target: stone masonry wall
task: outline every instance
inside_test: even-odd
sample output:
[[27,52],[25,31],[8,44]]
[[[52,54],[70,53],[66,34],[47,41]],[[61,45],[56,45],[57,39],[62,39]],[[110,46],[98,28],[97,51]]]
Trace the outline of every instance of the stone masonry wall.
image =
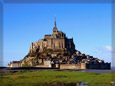
[[60,64],[60,69],[81,69],[81,64]]
[[60,69],[111,69],[110,66],[110,64],[109,63],[97,64],[90,64],[82,63],[80,64],[60,64]]

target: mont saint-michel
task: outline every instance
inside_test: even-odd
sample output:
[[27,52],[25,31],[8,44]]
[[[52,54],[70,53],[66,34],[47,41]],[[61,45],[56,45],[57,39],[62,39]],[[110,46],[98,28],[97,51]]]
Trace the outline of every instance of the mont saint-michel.
[[32,42],[30,48],[29,52],[22,60],[18,61],[13,61],[8,64],[8,67],[41,67],[52,68],[69,69],[110,69],[110,63],[104,62],[104,60],[101,60],[92,56],[84,54],[79,51],[75,49],[75,45],[73,41],[73,38],[68,38],[64,32],[58,30],[57,26],[56,25],[56,20],[55,20],[53,29],[52,34],[49,34],[45,35],[43,39],[39,40],[37,41],[39,42]]

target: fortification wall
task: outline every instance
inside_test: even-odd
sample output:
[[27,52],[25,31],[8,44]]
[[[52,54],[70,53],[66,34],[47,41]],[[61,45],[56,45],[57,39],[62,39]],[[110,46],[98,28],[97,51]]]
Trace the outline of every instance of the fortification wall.
[[85,63],[81,63],[81,69],[87,69],[87,64]]
[[38,65],[34,67],[40,67],[51,68],[51,66],[47,65]]
[[81,64],[60,64],[60,69],[81,69]]
[[102,64],[88,64],[86,65],[87,69],[111,69],[110,64],[111,63],[104,63]]
[[110,69],[110,63],[96,64],[90,64],[82,63],[80,64],[60,64],[60,69]]

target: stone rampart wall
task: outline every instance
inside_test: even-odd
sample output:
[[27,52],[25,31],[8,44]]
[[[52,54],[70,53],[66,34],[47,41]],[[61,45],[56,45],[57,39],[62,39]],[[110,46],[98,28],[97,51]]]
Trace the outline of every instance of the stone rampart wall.
[[40,67],[51,68],[51,66],[47,65],[38,65],[34,67]]
[[104,63],[102,64],[88,64],[86,65],[87,69],[111,69],[110,64],[111,63]]
[[81,64],[60,64],[60,69],[81,69]]
[[90,64],[82,63],[80,64],[60,64],[60,69],[110,69],[110,63],[96,64]]

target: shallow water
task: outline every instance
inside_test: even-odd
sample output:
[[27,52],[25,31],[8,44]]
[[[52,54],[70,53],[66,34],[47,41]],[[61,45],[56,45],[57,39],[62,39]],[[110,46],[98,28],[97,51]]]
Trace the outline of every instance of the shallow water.
[[88,84],[87,82],[75,83],[69,83],[59,82],[56,82],[52,83],[48,83],[50,84],[46,83],[37,85],[38,86],[115,86],[115,85],[107,84]]
[[88,86],[87,83],[88,82],[75,83],[69,83],[59,82],[56,82],[52,83],[47,83],[37,85],[39,86]]
[[111,70],[77,70],[80,72],[89,72],[98,73],[111,72],[113,71]]
[[58,82],[54,82],[52,83],[45,83],[41,84],[37,83],[27,83],[14,84],[7,84],[4,86],[22,86],[22,85],[23,84],[23,86],[111,86],[115,86],[115,85],[109,84],[88,84],[87,82],[77,83],[70,83]]

